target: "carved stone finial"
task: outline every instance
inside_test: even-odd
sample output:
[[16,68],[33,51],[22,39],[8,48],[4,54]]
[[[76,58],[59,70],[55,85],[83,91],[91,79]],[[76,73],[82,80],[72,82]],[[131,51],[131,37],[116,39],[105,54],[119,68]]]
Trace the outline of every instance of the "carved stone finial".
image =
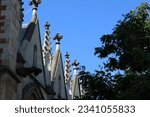
[[65,55],[66,59],[69,59],[70,54],[69,54],[67,51]]
[[50,24],[47,22],[46,21],[45,28],[46,29],[48,29],[49,31]]
[[56,39],[56,44],[60,44],[60,40],[64,37],[62,36],[60,36],[59,33],[57,33],[54,38],[55,41]]
[[32,11],[32,15],[31,22],[35,22],[37,19],[37,10],[38,6],[41,2],[41,0],[32,0],[29,2],[30,3],[28,4],[33,6]]
[[79,64],[79,61],[78,63],[75,59],[74,62],[71,64],[76,68],[77,68]]
[[41,0],[31,0],[29,3],[29,5],[33,5],[34,9],[35,7],[36,9],[41,2]]
[[79,69],[78,66],[79,64],[75,59],[73,63],[72,62],[74,73],[75,74],[77,74],[77,70]]

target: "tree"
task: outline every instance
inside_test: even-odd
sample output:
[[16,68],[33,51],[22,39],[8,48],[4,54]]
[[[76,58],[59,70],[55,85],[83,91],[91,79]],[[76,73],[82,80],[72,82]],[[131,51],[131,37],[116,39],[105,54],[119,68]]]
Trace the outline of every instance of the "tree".
[[96,71],[96,74],[92,74],[89,72],[82,71],[79,73],[80,81],[82,82],[80,82],[84,91],[85,94],[84,95],[82,98],[83,99],[110,99],[112,98],[114,94],[112,93],[114,92],[112,86],[113,88],[113,83],[112,85],[110,74],[105,74],[105,72],[101,71]]
[[150,64],[150,23],[149,16],[148,12],[149,8],[147,3],[143,3],[142,5],[136,8],[136,10],[131,10],[129,14],[124,15],[124,19],[123,20],[118,22],[118,23],[114,29],[112,34],[104,35],[100,39],[103,45],[100,47],[95,48],[95,54],[99,56],[97,57],[104,58],[108,57],[109,59],[106,65],[104,66],[108,69],[112,71],[120,69],[120,70],[137,72],[139,73],[147,71],[148,68],[149,70]]
[[118,22],[113,31],[112,34],[103,35],[100,39],[102,43],[102,46],[100,47],[95,48],[95,55],[96,55],[100,58],[108,58],[108,62],[104,64],[105,70],[109,72],[115,72],[116,70],[120,70],[124,71],[123,77],[122,74],[118,75],[119,74],[112,76],[115,81],[115,86],[114,84],[116,97],[118,99],[150,99],[150,93],[149,95],[150,88],[149,84],[150,84],[150,35],[150,27],[149,10],[150,8],[147,3],[143,3],[142,5],[138,7],[134,10],[131,10],[128,14],[124,15],[124,19],[123,20]]
[[[104,63],[104,69],[100,70],[99,72],[97,71],[95,75],[84,74],[83,80],[85,78],[86,80],[81,84],[85,85],[84,89],[86,89],[87,93],[85,94],[91,97],[91,95],[95,97],[95,95],[101,97],[98,99],[150,99],[150,63],[150,23],[149,12],[150,8],[147,3],[142,3],[141,6],[137,7],[135,10],[131,10],[130,12],[125,15],[123,15],[124,19],[119,21],[113,30],[112,34],[103,35],[100,39],[101,43],[102,41],[102,46],[98,47],[95,48],[95,55],[96,55],[101,59],[105,58],[108,61]],[[123,73],[117,73],[116,75],[116,71],[123,71]],[[80,73],[80,76],[82,79],[82,75]]]

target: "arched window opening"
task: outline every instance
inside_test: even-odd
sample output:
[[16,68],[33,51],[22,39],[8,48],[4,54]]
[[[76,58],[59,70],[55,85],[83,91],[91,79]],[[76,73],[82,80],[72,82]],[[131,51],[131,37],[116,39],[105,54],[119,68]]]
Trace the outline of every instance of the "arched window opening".
[[62,89],[61,84],[61,76],[59,74],[58,85],[58,93],[60,97],[61,95],[61,87]]
[[33,58],[33,66],[36,67],[37,67],[37,47],[38,46],[34,45],[34,49]]

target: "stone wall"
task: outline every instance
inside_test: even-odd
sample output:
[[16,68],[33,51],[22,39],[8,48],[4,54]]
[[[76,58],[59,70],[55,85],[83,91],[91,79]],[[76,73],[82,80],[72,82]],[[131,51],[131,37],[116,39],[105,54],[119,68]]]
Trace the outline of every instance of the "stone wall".
[[1,0],[0,3],[0,66],[2,67],[6,67],[10,69],[15,72],[16,64],[16,58],[18,46],[18,41],[21,27],[22,23],[21,8],[21,1],[19,0]]
[[11,100],[12,100],[16,99],[17,95],[17,90],[18,84],[20,81],[15,77],[17,76],[12,75],[14,74],[9,71],[5,70],[6,71],[0,72],[0,99]]

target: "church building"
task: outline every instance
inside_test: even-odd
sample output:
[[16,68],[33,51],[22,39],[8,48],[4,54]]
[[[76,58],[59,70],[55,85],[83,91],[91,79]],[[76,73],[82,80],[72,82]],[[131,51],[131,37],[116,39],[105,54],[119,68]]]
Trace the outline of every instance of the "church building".
[[[60,100],[64,99],[67,100],[71,100],[75,98],[80,98],[80,92],[78,74],[77,69],[78,71],[79,64],[76,60],[71,64],[69,57],[71,55],[66,51],[66,55],[62,55],[60,45],[61,47],[61,40],[64,38],[57,32],[54,38],[56,46],[54,54],[51,52],[50,33],[50,25],[47,21],[44,27],[45,31],[43,36],[40,35],[40,31],[39,22],[37,14],[38,7],[42,0],[31,0],[30,4],[32,7],[32,16],[30,21],[27,25],[23,24],[23,7],[22,9],[23,1],[21,0],[0,0],[0,99],[3,100]],[[73,75],[71,75],[71,66],[73,66]],[[65,56],[65,60],[62,59],[62,56]],[[43,44],[41,41],[43,38]]]

